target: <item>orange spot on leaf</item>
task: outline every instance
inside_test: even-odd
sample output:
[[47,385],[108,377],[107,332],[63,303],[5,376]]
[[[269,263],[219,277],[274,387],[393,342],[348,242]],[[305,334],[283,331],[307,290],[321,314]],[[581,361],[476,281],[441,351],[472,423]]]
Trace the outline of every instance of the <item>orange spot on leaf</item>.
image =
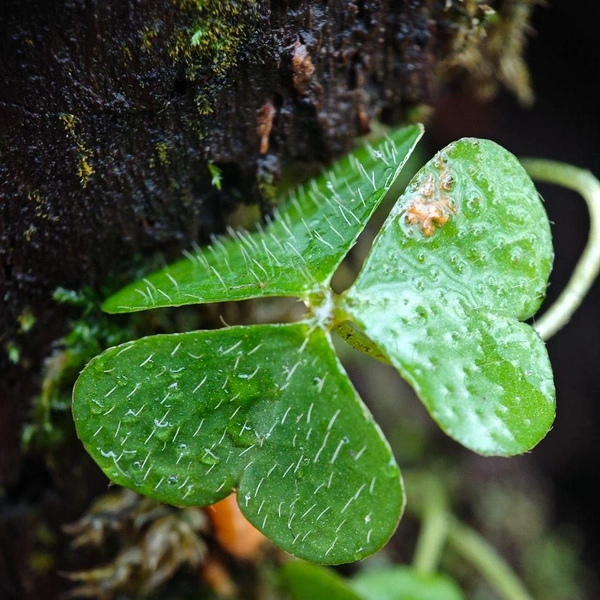
[[448,191],[452,188],[453,182],[451,178],[445,178],[440,189],[435,187],[433,179],[429,179],[421,186],[408,207],[404,212],[404,217],[407,223],[418,226],[422,233],[427,237],[431,237],[437,229],[444,226],[448,221],[452,215],[456,213],[456,208],[445,196],[440,194],[441,189]]

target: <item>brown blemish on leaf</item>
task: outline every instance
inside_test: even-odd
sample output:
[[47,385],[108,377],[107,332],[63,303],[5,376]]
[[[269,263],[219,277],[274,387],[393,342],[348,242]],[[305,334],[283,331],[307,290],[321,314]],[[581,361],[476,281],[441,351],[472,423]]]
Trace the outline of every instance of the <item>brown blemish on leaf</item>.
[[[448,198],[444,196],[439,196],[434,200],[436,190],[433,179],[430,178],[419,188],[410,205],[404,210],[404,218],[408,224],[418,226],[422,234],[427,237],[431,237],[439,227],[443,227],[448,221],[453,214],[456,214],[456,208]],[[442,184],[441,190],[450,191],[453,181],[449,178],[445,178]]]

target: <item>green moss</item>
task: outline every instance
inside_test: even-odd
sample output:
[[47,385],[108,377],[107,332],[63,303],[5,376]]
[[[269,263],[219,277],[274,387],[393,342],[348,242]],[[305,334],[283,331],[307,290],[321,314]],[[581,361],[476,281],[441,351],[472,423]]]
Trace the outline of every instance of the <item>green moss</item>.
[[127,61],[130,62],[133,60],[133,53],[132,53],[130,48],[124,43],[121,47],[122,52]]
[[222,189],[222,172],[220,168],[214,164],[209,162],[208,164],[208,168],[211,175],[211,184],[215,189],[220,190]]
[[17,318],[19,325],[19,329],[20,333],[26,333],[30,331],[34,326],[36,322],[36,318],[31,311],[31,307],[26,307]]
[[153,25],[145,28],[141,31],[141,48],[143,52],[148,52],[152,49],[153,41],[157,36],[159,32],[159,27],[157,23]]
[[76,145],[78,156],[78,162],[76,171],[83,187],[86,187],[90,178],[95,172],[89,161],[93,153],[86,147],[77,131],[77,127],[79,120],[75,115],[63,113],[60,118],[67,134]]
[[14,364],[18,364],[20,360],[20,349],[13,341],[9,341],[6,345],[6,351],[8,355],[9,361]]
[[29,242],[32,240],[33,236],[37,231],[37,227],[34,225],[30,225],[26,231],[24,232],[24,236],[27,242]]
[[159,162],[164,166],[170,165],[169,150],[170,149],[168,143],[164,141],[160,141],[155,146],[158,156]]
[[235,66],[246,47],[259,16],[257,0],[233,0],[225,2],[221,0],[171,0],[183,12],[189,25],[178,30],[173,34],[170,44],[170,56],[177,62],[183,64],[187,79],[193,81],[202,80],[201,90],[197,94],[195,100],[199,116],[211,115],[223,79],[230,69]]
[[30,422],[25,425],[22,434],[23,447],[49,447],[61,443],[73,428],[70,413],[72,387],[78,373],[94,355],[115,343],[119,343],[138,333],[132,325],[133,319],[117,322],[101,312],[99,308],[100,301],[92,289],[79,292],[58,288],[52,296],[57,302],[70,304],[81,308],[83,313],[81,318],[71,323],[69,332],[57,345],[57,349],[45,360],[40,394],[33,401]]
[[213,111],[212,102],[212,96],[211,92],[214,90],[210,90],[208,91],[204,91],[196,96],[195,102],[197,109],[199,115],[204,116],[210,115]]
[[173,0],[184,11],[192,14],[192,26],[187,30],[179,32],[170,54],[177,59],[183,58],[193,72],[198,68],[210,70],[215,77],[222,77],[236,62],[244,44],[248,39],[257,18],[257,0],[234,0],[226,2],[219,0]]
[[526,64],[523,59],[523,53],[530,24],[530,17],[537,0],[505,0],[497,10],[492,9],[487,3],[480,3],[475,0],[462,1],[452,0],[448,7],[448,14],[453,22],[456,33],[453,37],[447,58],[440,63],[438,70],[441,77],[453,77],[457,70],[463,70],[469,73],[475,93],[483,99],[488,99],[496,94],[501,84],[514,93],[522,105],[530,105],[534,99]]

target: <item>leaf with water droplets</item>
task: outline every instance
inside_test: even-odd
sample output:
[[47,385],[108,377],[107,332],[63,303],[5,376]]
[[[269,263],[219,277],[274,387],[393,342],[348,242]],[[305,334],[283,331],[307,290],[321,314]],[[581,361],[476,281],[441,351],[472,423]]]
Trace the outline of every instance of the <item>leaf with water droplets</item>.
[[174,264],[124,288],[106,300],[102,308],[109,313],[131,312],[160,307],[274,296],[304,296],[327,287],[332,276],[398,175],[422,134],[423,126],[417,125],[397,130],[376,144],[364,146],[340,160],[330,169],[293,192],[275,218],[264,230],[252,233],[230,232],[230,237],[223,237]]
[[312,561],[331,564],[358,560],[381,548],[395,529],[405,500],[399,472],[388,445],[352,386],[334,353],[328,333],[310,321],[283,325],[260,325],[148,337],[113,348],[92,360],[83,371],[74,390],[73,408],[77,431],[90,454],[112,481],[158,500],[177,505],[206,505],[216,502],[236,489],[240,508],[251,523],[286,551]]
[[555,410],[552,373],[544,344],[532,328],[518,321],[531,317],[537,311],[545,292],[553,256],[548,220],[532,182],[514,156],[491,141],[463,139],[442,150],[415,177],[396,204],[376,240],[363,269],[344,301],[347,316],[355,320],[414,388],[435,420],[450,436],[478,453],[493,455],[514,455],[528,450],[543,438],[552,424]]

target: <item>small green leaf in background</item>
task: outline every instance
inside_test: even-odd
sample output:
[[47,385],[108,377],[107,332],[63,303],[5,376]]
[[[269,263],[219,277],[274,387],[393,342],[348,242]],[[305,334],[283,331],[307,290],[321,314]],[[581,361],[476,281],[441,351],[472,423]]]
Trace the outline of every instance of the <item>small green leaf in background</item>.
[[488,140],[463,139],[440,151],[415,177],[393,209],[376,240],[359,278],[346,294],[345,309],[413,387],[433,417],[447,434],[478,453],[492,455],[512,455],[527,451],[543,438],[553,422],[555,408],[552,372],[544,344],[532,328],[518,321],[531,317],[538,308],[545,293],[553,256],[548,220],[533,184],[514,156]]
[[440,574],[423,574],[415,572],[412,568],[405,566],[396,566],[387,568],[367,569],[362,571],[351,580],[351,584],[355,591],[359,593],[363,600],[464,600],[464,596],[456,583],[447,576]]
[[264,230],[253,233],[231,232],[231,236],[217,239],[211,245],[168,267],[126,287],[106,300],[102,308],[109,313],[130,312],[160,307],[244,299],[269,296],[304,296],[327,287],[333,273],[356,240],[402,168],[423,133],[423,126],[417,125],[398,130],[372,146],[364,146],[339,161],[330,169],[293,192],[274,220]]
[[175,505],[209,505],[237,490],[239,507],[251,523],[283,549],[314,562],[333,564],[361,559],[379,549],[395,531],[405,500],[397,464],[385,439],[355,391],[334,352],[328,332],[311,323],[301,322],[287,325],[262,325],[147,337],[109,349],[88,364],[75,385],[73,409],[77,430],[89,453],[113,482],[158,500]]
[[445,574],[423,574],[415,572],[411,567],[403,566],[384,567],[364,570],[348,581],[331,569],[299,561],[294,561],[284,565],[281,571],[282,579],[286,589],[293,600],[465,600],[462,592],[456,583]]
[[364,600],[364,597],[356,593],[344,579],[333,570],[316,565],[300,561],[293,561],[284,565],[281,570],[282,579],[286,589],[293,600]]

